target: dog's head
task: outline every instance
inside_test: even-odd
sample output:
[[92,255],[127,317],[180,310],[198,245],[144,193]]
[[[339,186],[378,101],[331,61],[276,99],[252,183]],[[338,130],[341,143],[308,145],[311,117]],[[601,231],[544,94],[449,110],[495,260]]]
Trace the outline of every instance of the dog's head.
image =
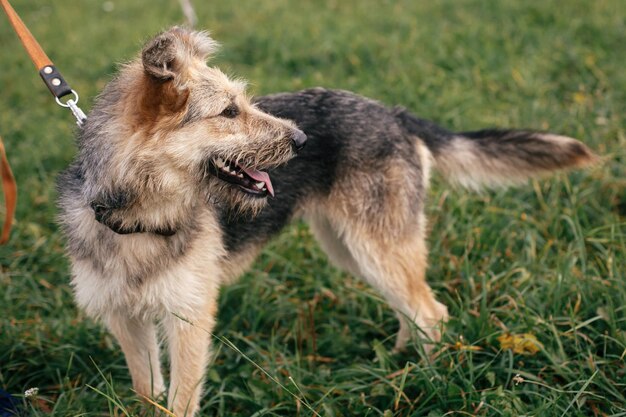
[[207,65],[206,60],[217,48],[217,43],[204,32],[191,31],[176,27],[160,34],[146,44],[141,53],[141,60],[132,64],[128,70],[133,73],[134,88],[128,89],[124,101],[132,106],[125,113],[132,135],[140,138],[141,144],[132,146],[142,161],[151,161],[163,168],[171,170],[177,175],[187,175],[208,189],[211,198],[241,209],[257,209],[263,206],[267,196],[274,193],[271,181],[265,170],[284,164],[305,144],[306,136],[292,122],[274,117],[256,108],[245,94],[245,82],[231,79],[218,69]]

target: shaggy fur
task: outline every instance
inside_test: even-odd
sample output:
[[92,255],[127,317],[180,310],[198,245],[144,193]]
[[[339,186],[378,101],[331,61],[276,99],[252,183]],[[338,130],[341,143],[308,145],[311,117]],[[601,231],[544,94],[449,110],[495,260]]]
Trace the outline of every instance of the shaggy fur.
[[77,303],[91,315],[104,321],[123,349],[136,391],[144,397],[154,396],[166,391],[159,363],[159,339],[155,323],[160,323],[169,348],[171,366],[168,405],[179,416],[196,414],[216,315],[219,287],[243,273],[266,242],[294,217],[305,217],[323,249],[336,265],[373,285],[385,298],[401,320],[395,348],[402,349],[416,325],[424,342],[437,342],[448,309],[436,301],[424,277],[427,264],[425,201],[431,167],[437,167],[450,180],[471,188],[517,183],[553,170],[588,165],[595,157],[582,143],[568,137],[529,131],[486,131],[457,134],[415,117],[402,108],[389,109],[377,102],[343,91],[317,89],[261,97],[254,105],[246,98],[243,84],[204,64],[217,45],[206,34],[175,28],[148,42],[139,58],[124,67],[103,92],[78,137],[78,157],[59,179],[61,219],[67,242]]

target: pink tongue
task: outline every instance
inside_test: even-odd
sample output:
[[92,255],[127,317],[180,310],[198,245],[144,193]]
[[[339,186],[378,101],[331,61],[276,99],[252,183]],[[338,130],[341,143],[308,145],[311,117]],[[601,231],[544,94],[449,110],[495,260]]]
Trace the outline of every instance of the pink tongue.
[[251,169],[242,168],[246,174],[255,180],[260,182],[264,182],[268,191],[273,198],[274,196],[274,192],[272,184],[269,176],[267,172]]

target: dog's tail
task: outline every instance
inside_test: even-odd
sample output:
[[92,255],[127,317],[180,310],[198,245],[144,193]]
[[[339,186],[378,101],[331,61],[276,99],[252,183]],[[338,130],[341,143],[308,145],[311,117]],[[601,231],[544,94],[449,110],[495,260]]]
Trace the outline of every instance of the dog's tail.
[[473,189],[480,189],[486,187],[500,187],[523,183],[529,178],[542,176],[557,170],[585,167],[597,162],[598,158],[587,146],[575,139],[559,135],[526,130],[486,130],[456,133],[450,132],[431,122],[416,118],[405,110],[398,109],[395,114],[410,134],[418,137],[428,148],[434,157],[435,165],[449,181]]

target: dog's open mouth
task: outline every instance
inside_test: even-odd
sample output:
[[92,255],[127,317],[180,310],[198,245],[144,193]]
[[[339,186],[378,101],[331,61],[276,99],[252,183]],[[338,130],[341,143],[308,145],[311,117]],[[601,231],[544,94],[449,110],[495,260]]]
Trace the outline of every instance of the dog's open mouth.
[[238,186],[243,191],[254,196],[260,197],[264,197],[268,195],[274,196],[273,186],[267,172],[262,171],[249,168],[244,168],[237,164],[231,161],[227,161],[220,158],[216,158],[211,161],[211,166],[210,173],[222,180]]

